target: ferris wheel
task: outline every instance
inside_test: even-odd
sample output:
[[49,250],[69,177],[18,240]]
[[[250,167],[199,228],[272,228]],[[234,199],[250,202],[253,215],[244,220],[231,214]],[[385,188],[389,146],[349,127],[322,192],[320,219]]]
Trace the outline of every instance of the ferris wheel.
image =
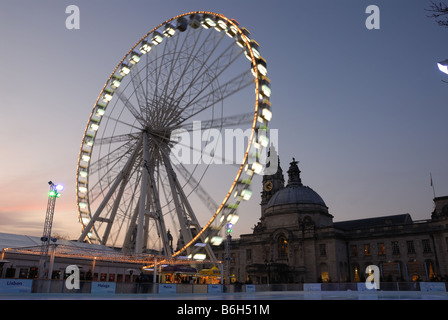
[[[238,221],[237,209],[241,201],[250,200],[252,176],[262,173],[261,151],[269,144],[268,124],[272,116],[270,97],[271,91],[265,61],[260,54],[258,43],[251,38],[248,30],[239,26],[238,22],[217,13],[198,11],[183,14],[169,19],[150,31],[137,42],[117,65],[98,96],[88,121],[83,137],[78,161],[76,187],[79,220],[82,226],[82,232],[78,240],[121,247],[123,251],[136,253],[155,252],[170,256],[184,256],[199,260],[206,259],[216,260],[211,246],[220,244],[230,226]],[[239,138],[234,135],[222,142],[229,132],[245,133],[244,148],[229,144]]]

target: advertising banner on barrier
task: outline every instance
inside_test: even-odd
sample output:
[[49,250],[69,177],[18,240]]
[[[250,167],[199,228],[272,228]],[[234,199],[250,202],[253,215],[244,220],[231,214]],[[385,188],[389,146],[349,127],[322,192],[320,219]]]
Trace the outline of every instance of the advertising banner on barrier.
[[175,284],[159,284],[158,291],[159,294],[175,294],[177,291],[177,285]]
[[317,292],[321,291],[321,284],[319,283],[305,283],[304,286],[304,291],[313,291]]
[[116,287],[116,283],[114,282],[92,282],[91,285],[91,293],[94,294],[115,294]]
[[245,291],[248,292],[256,292],[256,288],[255,285],[251,284],[252,285],[245,285]]
[[0,293],[31,293],[32,286],[33,280],[29,279],[0,279]]
[[222,285],[214,284],[208,284],[208,293],[221,293],[222,291]]
[[446,292],[446,290],[445,283],[435,282],[420,282],[420,291],[425,292]]

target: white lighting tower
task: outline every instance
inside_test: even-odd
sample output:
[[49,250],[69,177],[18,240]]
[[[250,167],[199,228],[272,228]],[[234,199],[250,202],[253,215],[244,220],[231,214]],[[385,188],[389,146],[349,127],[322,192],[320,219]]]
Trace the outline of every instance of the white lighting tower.
[[[39,272],[39,278],[44,278],[45,276],[46,266],[45,266],[48,256],[49,247],[52,240],[54,243],[57,239],[51,238],[51,232],[53,220],[56,199],[60,197],[63,189],[63,185],[56,185],[51,181],[49,181],[50,189],[49,194],[45,221],[43,235],[41,238],[42,243],[40,257],[38,272]],[[49,274],[46,276],[51,277]]]

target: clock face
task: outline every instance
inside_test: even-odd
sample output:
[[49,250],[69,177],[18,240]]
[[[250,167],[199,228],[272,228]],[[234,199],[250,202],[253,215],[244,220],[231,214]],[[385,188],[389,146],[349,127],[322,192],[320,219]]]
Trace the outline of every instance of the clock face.
[[269,181],[265,183],[264,186],[264,190],[267,191],[271,191],[273,189],[273,185],[271,181]]

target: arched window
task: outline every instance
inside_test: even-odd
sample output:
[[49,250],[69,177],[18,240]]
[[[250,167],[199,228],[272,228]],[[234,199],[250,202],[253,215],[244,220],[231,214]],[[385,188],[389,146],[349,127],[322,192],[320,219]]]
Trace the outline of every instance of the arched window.
[[288,247],[287,238],[283,235],[282,235],[278,237],[278,258],[287,258],[288,254]]

